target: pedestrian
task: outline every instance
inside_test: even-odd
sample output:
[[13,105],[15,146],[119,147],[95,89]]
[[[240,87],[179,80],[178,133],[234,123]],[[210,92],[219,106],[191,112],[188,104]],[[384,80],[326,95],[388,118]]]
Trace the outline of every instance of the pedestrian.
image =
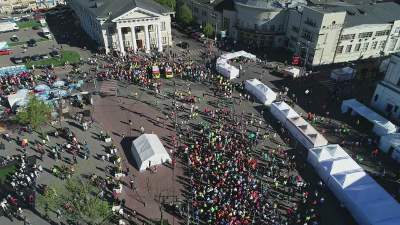
[[131,179],[130,182],[130,187],[133,191],[134,189],[134,179]]
[[60,209],[57,209],[56,211],[56,215],[57,219],[60,219],[61,217],[61,213]]

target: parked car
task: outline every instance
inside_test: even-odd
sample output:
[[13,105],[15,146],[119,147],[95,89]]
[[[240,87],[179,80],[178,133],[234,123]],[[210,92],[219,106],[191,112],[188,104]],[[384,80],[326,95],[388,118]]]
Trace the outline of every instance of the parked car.
[[41,60],[41,59],[40,55],[35,55],[31,56],[31,58],[32,61],[37,61]]
[[41,59],[49,59],[49,55],[47,54],[42,54],[40,55]]
[[10,49],[2,49],[4,50],[0,50],[0,55],[8,55],[12,54],[12,50]]
[[18,42],[19,40],[18,36],[14,35],[9,39],[14,42]]
[[55,50],[51,52],[50,51],[50,55],[53,57],[60,57],[61,56],[59,52]]
[[14,56],[16,57],[12,57],[11,60],[13,62],[16,64],[20,64],[24,62],[23,61],[22,57],[18,56]]
[[28,47],[33,47],[37,46],[36,40],[35,39],[31,39],[28,41],[27,42]]
[[22,62],[27,63],[31,61],[31,57],[30,56],[26,56],[21,59],[24,61]]

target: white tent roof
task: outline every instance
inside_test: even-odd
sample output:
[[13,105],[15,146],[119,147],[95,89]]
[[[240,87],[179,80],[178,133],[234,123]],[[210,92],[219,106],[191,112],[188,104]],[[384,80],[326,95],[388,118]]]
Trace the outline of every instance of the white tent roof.
[[171,160],[168,153],[159,139],[156,134],[144,134],[136,138],[133,142],[132,149],[132,153],[135,160],[138,166],[140,171],[144,171],[150,166],[158,165]]
[[300,75],[300,69],[296,67],[288,67],[283,70],[286,75],[289,75],[293,77],[294,78],[299,77]]
[[346,172],[355,171],[362,171],[362,168],[351,158],[345,158],[343,159],[331,160],[320,162],[321,167],[325,170],[327,175],[332,175]]
[[29,92],[29,90],[27,89],[19,89],[15,94],[11,94],[7,96],[8,101],[11,108],[18,102],[23,102],[21,101],[27,100]]
[[351,99],[347,100],[343,100],[341,108],[343,114],[344,113],[351,109],[357,114],[365,118],[375,125],[374,126],[373,130],[378,136],[382,136],[388,134],[396,132],[397,128],[395,125],[385,118],[373,111],[372,110],[356,100],[357,99]]
[[367,175],[364,171],[356,171],[352,172],[348,172],[335,174],[330,177],[338,184],[339,184],[342,189],[346,188],[353,184],[362,178]]
[[281,102],[275,102],[271,104],[271,112],[275,117],[277,119],[282,122],[286,122],[284,121],[288,118],[299,117],[301,116],[294,110],[285,102],[283,101],[279,101]]
[[327,145],[310,149],[309,148],[308,155],[308,160],[313,166],[317,165],[321,162],[323,161],[339,159],[343,158],[347,158],[351,157],[339,146],[341,145],[334,144],[330,144],[332,145]]
[[239,75],[239,69],[233,66],[228,63],[228,60],[239,57],[245,57],[251,59],[256,59],[256,56],[252,54],[248,53],[244,51],[237,51],[239,52],[229,53],[222,55],[217,59],[216,66],[217,71],[224,76],[229,79],[233,79],[238,77]]
[[354,78],[355,74],[355,70],[353,68],[347,67],[343,67],[345,68],[340,68],[332,70],[331,73],[330,78],[339,81],[350,80]]
[[258,99],[261,102],[265,105],[269,105],[274,101],[276,100],[276,96],[278,95],[267,86],[257,79],[249,79],[251,80],[246,80],[245,85],[245,89]]

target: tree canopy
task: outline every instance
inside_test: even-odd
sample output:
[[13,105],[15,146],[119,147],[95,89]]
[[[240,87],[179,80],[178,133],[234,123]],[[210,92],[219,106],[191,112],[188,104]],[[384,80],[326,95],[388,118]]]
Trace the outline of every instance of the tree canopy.
[[193,20],[193,18],[191,10],[186,4],[184,4],[180,6],[178,10],[177,17],[179,21],[187,25],[189,25]]
[[35,129],[46,123],[51,117],[52,107],[36,97],[31,97],[28,102],[28,103],[25,107],[21,108],[19,112],[17,113],[16,118],[17,122],[18,122],[25,125],[30,125]]
[[96,194],[99,190],[89,183],[80,179],[75,178],[67,180],[63,187],[55,186],[49,187],[45,194],[38,198],[38,205],[46,211],[46,208],[51,211],[55,211],[60,209],[67,218],[74,221],[80,221],[86,224],[94,225],[101,224],[107,220],[111,214],[111,206],[107,201],[102,199]]
[[211,38],[214,33],[214,29],[212,25],[210,23],[206,23],[206,24],[203,28],[203,32],[206,37]]
[[173,10],[175,10],[176,6],[176,0],[155,0],[159,3],[164,6],[168,7]]

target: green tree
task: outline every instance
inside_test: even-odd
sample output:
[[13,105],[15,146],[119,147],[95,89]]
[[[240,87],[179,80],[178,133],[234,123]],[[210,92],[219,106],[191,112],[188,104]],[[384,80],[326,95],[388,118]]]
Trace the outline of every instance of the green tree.
[[51,117],[52,107],[36,97],[31,97],[28,102],[28,104],[24,107],[17,113],[16,118],[17,122],[18,122],[25,125],[30,125],[35,129],[46,123]]
[[210,23],[206,23],[206,24],[203,28],[203,32],[206,37],[210,38],[212,37],[214,33],[214,29],[212,25]]
[[38,200],[38,204],[45,212],[47,206],[50,211],[56,211],[58,209],[62,210],[64,217],[73,221],[79,221],[85,224],[94,225],[103,224],[112,215],[111,206],[108,202],[100,198],[97,194],[100,190],[87,182],[76,178],[67,180],[65,184],[60,188],[54,187],[50,187],[46,194],[39,196]]
[[155,0],[159,3],[164,6],[168,7],[173,10],[175,10],[176,6],[176,0]]
[[193,20],[192,12],[191,11],[189,7],[185,4],[184,4],[180,6],[178,10],[178,14],[177,16],[179,21],[186,25],[189,25]]

